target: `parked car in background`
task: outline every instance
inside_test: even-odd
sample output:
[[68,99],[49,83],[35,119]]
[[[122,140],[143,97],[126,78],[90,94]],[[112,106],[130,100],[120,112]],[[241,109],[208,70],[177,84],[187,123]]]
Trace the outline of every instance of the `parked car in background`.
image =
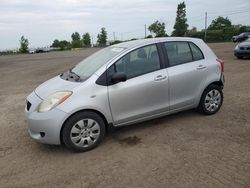
[[224,78],[223,74],[224,68],[224,62],[216,57],[212,50],[200,39],[178,37],[174,38],[169,37],[167,38],[159,38],[138,40],[117,44],[103,49],[90,56],[68,71],[47,81],[34,90],[27,98],[26,111],[29,132],[31,137],[38,142],[49,144],[65,144],[67,148],[76,151],[87,151],[96,147],[103,139],[107,130],[111,127],[115,127],[127,125],[152,119],[185,110],[197,108],[202,114],[211,115],[218,112],[223,102],[223,92]]
[[238,38],[238,34],[237,36],[233,36],[232,39],[233,42],[236,43]]
[[242,42],[248,39],[249,37],[250,39],[250,32],[244,32],[246,33],[242,33],[236,36],[233,36],[232,39],[233,42]]
[[29,52],[29,54],[33,54],[37,52],[36,51],[35,49],[30,49]]
[[235,48],[234,50],[234,54],[237,58],[241,59],[245,57],[250,57],[250,38],[249,38],[243,42],[239,43]]
[[35,52],[38,53],[43,53],[50,52],[50,48],[37,48]]

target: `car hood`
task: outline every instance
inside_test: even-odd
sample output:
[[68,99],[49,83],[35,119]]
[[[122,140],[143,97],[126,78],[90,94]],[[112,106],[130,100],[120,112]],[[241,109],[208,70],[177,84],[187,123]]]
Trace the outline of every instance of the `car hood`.
[[249,47],[250,45],[250,41],[247,41],[243,42],[237,45],[240,47]]
[[69,91],[73,90],[73,89],[81,84],[82,83],[77,82],[73,82],[64,80],[59,76],[57,76],[45,82],[39,86],[35,89],[35,93],[42,99],[44,99],[50,95],[56,92],[61,91]]

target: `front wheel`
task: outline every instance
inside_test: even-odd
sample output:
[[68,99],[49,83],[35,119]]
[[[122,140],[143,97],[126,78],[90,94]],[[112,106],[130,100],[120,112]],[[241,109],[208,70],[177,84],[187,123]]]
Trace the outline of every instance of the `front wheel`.
[[69,118],[66,122],[63,128],[62,133],[62,139],[67,148],[74,151],[79,152],[84,152],[92,149],[96,147],[101,142],[105,135],[105,124],[102,118],[97,114],[93,112],[89,111],[84,111],[76,114]]
[[201,97],[200,102],[198,107],[198,111],[203,114],[207,115],[211,115],[214,114],[219,111],[220,108],[223,102],[223,93],[221,87],[220,87],[217,85],[209,85],[204,91]]

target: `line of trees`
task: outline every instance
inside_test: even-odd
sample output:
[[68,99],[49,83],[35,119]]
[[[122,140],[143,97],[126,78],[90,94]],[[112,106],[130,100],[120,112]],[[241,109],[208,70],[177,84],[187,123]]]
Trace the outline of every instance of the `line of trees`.
[[[250,26],[238,25],[233,25],[227,17],[223,17],[219,16],[219,17],[213,20],[209,26],[206,32],[206,42],[219,42],[230,41],[233,35],[237,35],[243,32],[250,32]],[[189,26],[187,22],[186,13],[186,7],[185,2],[183,2],[177,5],[176,17],[175,22],[171,36],[175,36],[182,37],[184,36],[204,39],[205,34],[205,30],[198,31],[196,27],[192,27],[191,29],[188,29]],[[81,36],[78,32],[74,32],[71,36],[71,41],[55,39],[50,47],[58,48],[61,50],[66,50],[74,48],[78,48],[89,47],[91,46],[91,35],[87,32]],[[151,34],[145,38],[160,37],[166,37],[170,36],[166,32],[165,27],[165,23],[157,20],[148,27]],[[97,36],[97,46],[107,46],[107,30],[103,27],[100,32]],[[28,47],[29,43],[28,39],[22,36],[20,40],[20,44],[19,53],[26,53],[30,50]],[[110,44],[114,44],[122,42],[117,40],[110,43]],[[136,40],[135,38],[130,40]],[[93,40],[92,43],[93,46]]]
[[[249,26],[237,25],[233,25],[230,20],[226,17],[225,18],[220,16],[218,18],[214,19],[207,29],[207,33],[206,42],[220,42],[229,41],[233,38],[231,37],[234,36],[244,32],[250,32],[250,28]],[[190,37],[194,37],[204,39],[205,34],[205,30],[197,31],[197,28],[194,27],[189,30],[187,30],[186,35],[186,36]]]
[[88,32],[82,35],[82,39],[78,32],[73,32],[71,36],[71,40],[70,42],[65,40],[61,40],[55,39],[52,44],[51,47],[58,48],[62,49],[60,50],[65,50],[73,48],[74,48],[91,47],[91,38],[89,33]]
[[[243,32],[250,32],[250,26],[238,25],[233,25],[230,20],[226,17],[219,16],[218,18],[214,19],[207,29],[207,33],[206,42],[221,42],[230,41],[232,38],[232,36],[237,35]],[[205,34],[205,30],[198,31],[196,27],[194,27],[190,29],[188,29],[189,26],[187,22],[186,13],[186,7],[185,2],[181,2],[183,3],[178,4],[177,8],[175,24],[173,28],[174,29],[171,35],[171,36],[182,37],[186,36],[188,37],[192,37],[204,39]],[[160,22],[157,20],[148,27],[149,32],[150,31],[151,35],[148,35],[147,38],[168,36],[166,32],[165,31],[165,24],[164,22]]]
[[[91,37],[89,33],[87,32],[82,35],[82,38],[78,32],[73,32],[71,36],[71,40],[70,42],[65,40],[61,40],[55,39],[51,46],[52,47],[56,48],[60,48],[62,50],[67,50],[69,49],[76,48],[91,47]],[[105,46],[107,42],[107,32],[105,28],[103,27],[100,32],[97,36],[97,42],[98,46]],[[93,45],[93,40],[92,43]]]

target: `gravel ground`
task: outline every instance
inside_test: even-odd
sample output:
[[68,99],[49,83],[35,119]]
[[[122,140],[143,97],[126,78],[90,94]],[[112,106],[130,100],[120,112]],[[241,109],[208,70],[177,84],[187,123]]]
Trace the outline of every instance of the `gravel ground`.
[[0,183],[0,187],[115,187],[207,187],[250,187],[250,60],[239,60],[234,57],[232,51],[235,45],[231,43],[210,44],[219,57],[225,61],[225,69],[226,83],[224,91],[225,99],[221,110],[213,116],[203,116],[192,110],[172,115],[159,119],[121,128],[109,134],[98,148],[85,153],[72,153],[63,147],[43,145],[35,142],[29,137],[24,113],[25,101],[26,96],[37,86],[46,80],[68,69],[98,49],[90,49],[68,52],[53,52],[45,54],[39,54],[8,56],[0,56]]

